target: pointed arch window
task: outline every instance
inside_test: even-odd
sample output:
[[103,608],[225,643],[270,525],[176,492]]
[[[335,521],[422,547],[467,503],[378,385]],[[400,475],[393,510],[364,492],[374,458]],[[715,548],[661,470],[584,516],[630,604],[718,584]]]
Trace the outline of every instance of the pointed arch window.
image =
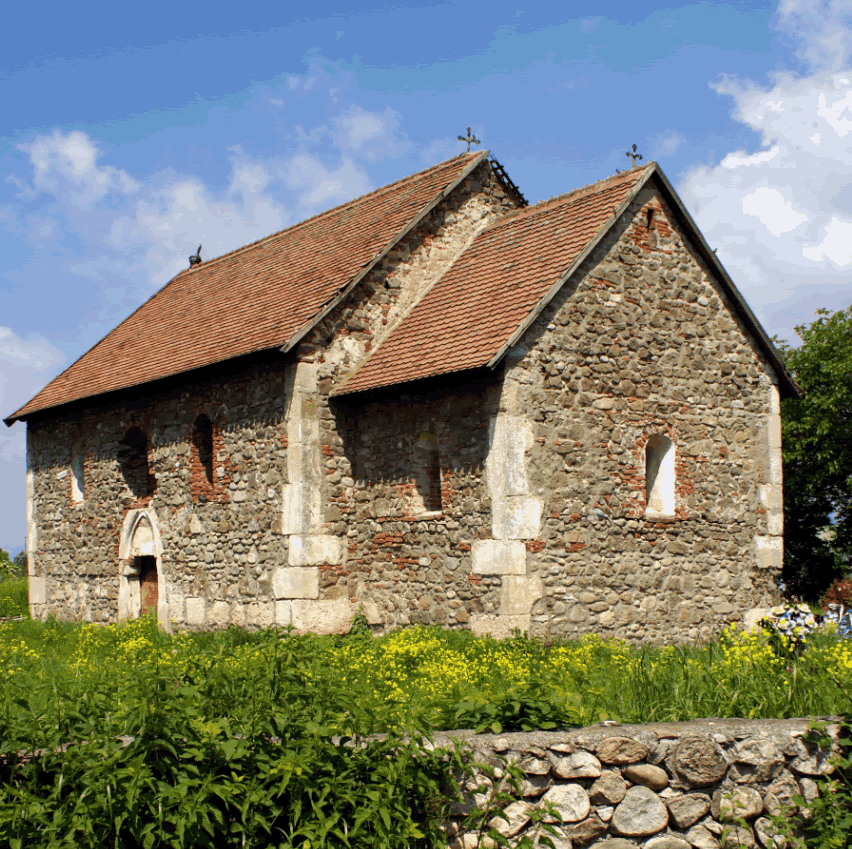
[[675,447],[671,438],[663,434],[655,434],[648,438],[645,449],[646,495],[646,506],[645,515],[654,518],[673,518],[675,514]]

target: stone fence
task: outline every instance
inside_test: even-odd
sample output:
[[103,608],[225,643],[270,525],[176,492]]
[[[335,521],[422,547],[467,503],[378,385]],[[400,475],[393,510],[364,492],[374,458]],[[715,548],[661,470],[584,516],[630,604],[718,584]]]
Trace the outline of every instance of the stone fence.
[[[435,746],[451,745],[451,739],[466,739],[477,761],[493,768],[494,782],[483,773],[466,786],[467,802],[454,804],[447,832],[451,849],[476,849],[477,836],[461,832],[459,822],[474,805],[483,809],[492,793],[506,789],[504,763],[514,763],[524,775],[519,798],[503,809],[507,820],[496,816],[490,823],[510,839],[533,833],[532,811],[549,803],[561,816],[557,838],[552,838],[557,849],[633,849],[709,849],[768,846],[773,830],[768,816],[795,809],[792,798],[799,795],[810,801],[818,794],[816,779],[831,772],[830,754],[837,751],[839,727],[832,717],[826,729],[833,742],[830,749],[819,749],[807,719],[763,720],[720,719],[638,725],[605,725],[554,732],[509,733],[497,736],[458,732],[436,736]],[[735,825],[734,820],[746,820],[746,828]]]

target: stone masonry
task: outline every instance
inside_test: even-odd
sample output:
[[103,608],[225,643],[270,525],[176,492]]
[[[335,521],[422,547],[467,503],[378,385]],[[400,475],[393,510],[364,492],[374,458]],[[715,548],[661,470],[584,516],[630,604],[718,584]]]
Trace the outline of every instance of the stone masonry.
[[436,736],[435,746],[448,747],[463,739],[482,768],[466,787],[466,800],[453,806],[447,828],[449,849],[475,849],[479,844],[476,835],[461,831],[462,818],[474,807],[492,806],[495,792],[510,792],[504,771],[508,762],[519,769],[523,777],[516,800],[497,807],[489,824],[510,840],[510,844],[535,833],[531,815],[537,809],[549,808],[557,836],[551,837],[557,849],[704,849],[769,847],[774,833],[770,816],[798,811],[793,796],[809,801],[818,795],[817,781],[833,773],[831,758],[839,752],[838,724],[824,723],[833,745],[822,750],[815,742],[808,720],[757,720],[721,719],[620,726],[614,723],[569,731],[476,735],[466,731]]
[[[33,615],[107,622],[139,614],[139,558],[155,557],[159,582],[158,617],[167,627],[286,626],[327,633],[345,631],[360,606],[376,630],[430,622],[506,637],[515,627],[543,636],[573,637],[590,631],[637,641],[682,642],[706,637],[775,603],[783,549],[778,376],[658,189],[649,182],[513,344],[500,365],[337,398],[334,394],[490,222],[516,206],[484,161],[397,243],[378,265],[290,351],[264,351],[28,419],[28,551]],[[664,437],[671,446],[672,514],[647,509],[647,446]],[[131,489],[121,464],[128,431],[135,426],[146,438],[151,487]],[[192,429],[201,414],[212,423],[212,474],[209,480]],[[436,486],[427,498],[423,480]]]

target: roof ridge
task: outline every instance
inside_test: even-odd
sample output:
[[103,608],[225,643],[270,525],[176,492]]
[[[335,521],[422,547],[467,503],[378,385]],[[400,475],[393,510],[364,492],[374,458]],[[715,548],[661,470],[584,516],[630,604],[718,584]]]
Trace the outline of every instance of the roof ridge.
[[347,207],[379,195],[407,181],[414,181],[423,178],[429,173],[451,162],[455,159],[469,156],[474,157],[491,152],[486,150],[468,153],[462,153],[392,182],[378,187],[373,190],[315,214],[273,233],[212,258],[194,267],[183,269],[171,279],[169,283],[191,271],[198,271],[220,261],[267,242],[285,233],[290,232],[326,216],[339,211]]
[[645,165],[626,170],[594,182],[539,201],[526,207],[508,212],[490,224],[487,229],[496,228],[509,221],[517,218],[535,214],[551,205],[555,206],[570,199],[576,199],[602,190],[617,182],[622,182],[630,176],[639,177],[639,173],[655,165],[656,161],[651,160]]

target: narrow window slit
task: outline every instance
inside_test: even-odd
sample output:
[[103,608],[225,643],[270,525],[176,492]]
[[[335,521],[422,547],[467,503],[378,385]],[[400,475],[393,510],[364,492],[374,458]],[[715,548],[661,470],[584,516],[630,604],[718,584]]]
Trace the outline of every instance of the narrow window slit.
[[416,442],[414,454],[415,462],[415,473],[414,477],[416,494],[422,505],[422,512],[440,512],[442,508],[440,457],[437,440],[434,434],[428,433],[422,433]]
[[202,414],[196,418],[194,425],[193,440],[197,456],[204,478],[208,484],[212,486],[214,477],[213,468],[213,426],[209,416]]
[[648,438],[645,451],[646,489],[646,515],[661,517],[675,517],[675,451],[673,442],[669,437],[661,434],[655,434]]

